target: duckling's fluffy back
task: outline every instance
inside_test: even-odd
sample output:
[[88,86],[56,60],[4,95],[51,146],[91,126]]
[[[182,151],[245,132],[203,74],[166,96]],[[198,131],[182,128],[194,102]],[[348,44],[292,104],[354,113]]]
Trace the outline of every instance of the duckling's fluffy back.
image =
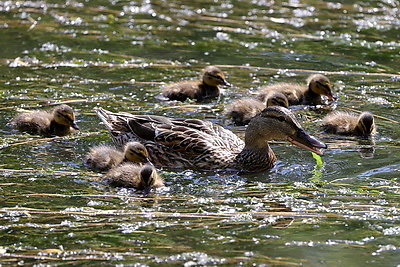
[[30,134],[37,134],[45,137],[58,136],[65,136],[71,134],[71,127],[79,131],[79,126],[75,123],[75,117],[72,108],[67,105],[63,104],[54,108],[51,113],[47,111],[34,111],[22,113],[18,115],[10,121],[10,126],[20,131],[29,133]]
[[21,113],[11,120],[10,125],[11,127],[20,131],[35,135],[35,134],[47,136],[48,135],[50,123],[53,116],[49,113],[44,111],[33,111],[31,112]]
[[227,106],[224,113],[227,117],[231,117],[235,125],[244,125],[248,124],[251,119],[252,118],[263,110],[267,106],[262,102],[253,98],[242,98],[236,100]]
[[[104,181],[113,186],[119,187],[134,188],[140,190],[145,189],[145,184],[146,183],[142,182],[141,171],[143,167],[140,165],[129,163],[124,163],[116,167],[111,169],[105,176]],[[156,172],[152,175],[155,175],[154,184],[150,185],[152,188],[156,188],[164,186],[163,180]]]
[[[371,113],[367,112],[362,113],[361,116],[351,113],[340,111],[334,111],[325,116],[319,125],[325,132],[330,133],[342,135],[353,135],[358,136],[367,135],[375,133],[375,126],[373,120],[373,116]],[[362,123],[364,123],[362,120],[360,123],[360,118],[364,118],[365,116],[370,124],[367,129],[363,129]],[[372,122],[369,121],[372,120]]]
[[278,83],[266,86],[259,89],[257,98],[261,101],[265,101],[267,96],[272,92],[277,92],[281,93],[285,95],[288,101],[289,105],[296,105],[301,103],[304,92],[308,90],[307,86],[299,84],[293,83]]
[[162,95],[166,98],[170,100],[184,101],[189,98],[190,99],[195,99],[200,98],[197,100],[201,100],[200,92],[201,90],[201,81],[197,81],[193,80],[194,81],[183,81],[171,84],[165,87],[162,91]]
[[121,164],[124,159],[124,153],[111,146],[101,145],[102,146],[97,146],[90,149],[85,158],[85,163],[91,170],[103,172]]

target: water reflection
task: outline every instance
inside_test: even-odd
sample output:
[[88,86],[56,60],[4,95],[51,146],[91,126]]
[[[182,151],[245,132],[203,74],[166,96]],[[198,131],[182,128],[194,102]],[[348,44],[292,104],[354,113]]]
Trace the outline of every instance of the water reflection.
[[[56,264],[68,262],[75,264],[131,264],[153,265],[159,263],[187,265],[299,265],[338,265],[357,266],[363,264],[390,265],[398,261],[398,179],[400,167],[397,163],[400,116],[398,112],[399,83],[398,1],[356,1],[341,3],[306,1],[197,1],[177,0],[169,1],[148,0],[136,2],[70,2],[0,1],[1,22],[0,55],[0,113],[0,132],[2,136],[0,180],[2,203],[0,210],[0,234],[2,260],[22,264]],[[325,73],[335,84],[339,93],[338,107],[370,111],[378,115],[379,135],[369,141],[321,134],[314,125],[327,111],[308,109],[294,110],[307,130],[328,143],[321,169],[310,153],[300,151],[285,143],[271,145],[279,158],[277,166],[270,171],[253,175],[219,174],[190,171],[161,170],[168,186],[146,197],[135,191],[108,187],[83,167],[81,160],[90,146],[111,141],[92,110],[96,106],[129,112],[182,117],[206,118],[225,126],[221,113],[225,105],[266,85],[280,81],[303,82],[304,75],[316,71]],[[43,106],[48,103],[78,99],[87,101],[73,104],[83,133],[52,142],[14,133],[5,125],[16,113],[14,108]],[[189,103],[161,103],[154,99],[164,83],[196,77],[197,71],[210,64],[218,65],[227,72],[234,87],[223,93],[219,99],[200,106]]]
[[369,139],[361,139],[358,141],[360,156],[363,158],[372,158],[374,157],[375,149],[375,140],[373,137]]

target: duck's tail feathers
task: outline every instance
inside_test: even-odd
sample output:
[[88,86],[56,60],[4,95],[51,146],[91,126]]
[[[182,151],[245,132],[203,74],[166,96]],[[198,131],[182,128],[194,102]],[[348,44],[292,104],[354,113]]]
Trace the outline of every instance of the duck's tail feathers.
[[112,127],[111,123],[112,119],[113,121],[111,112],[108,111],[100,107],[95,107],[94,109],[97,115],[101,120],[106,127],[108,131],[112,132]]

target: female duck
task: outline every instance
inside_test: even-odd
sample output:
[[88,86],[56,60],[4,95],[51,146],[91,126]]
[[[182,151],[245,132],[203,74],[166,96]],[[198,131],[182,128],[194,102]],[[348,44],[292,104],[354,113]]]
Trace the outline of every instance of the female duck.
[[104,181],[113,186],[119,187],[134,188],[138,190],[143,190],[144,193],[149,193],[152,188],[156,188],[164,186],[163,180],[158,174],[156,170],[152,165],[146,164],[142,166],[129,163],[125,163],[117,167],[111,169],[105,176]]
[[37,111],[22,113],[16,116],[10,123],[11,127],[17,129],[22,132],[26,132],[33,135],[37,134],[45,137],[58,136],[65,136],[71,134],[71,128],[79,130],[79,128],[75,121],[75,116],[72,108],[67,105],[63,104],[54,108],[51,113],[44,111]]
[[224,75],[218,67],[214,66],[207,66],[203,72],[202,79],[197,81],[184,81],[172,84],[165,87],[162,91],[162,96],[167,99],[172,100],[184,101],[188,98],[190,99],[194,99],[198,101],[202,101],[209,98],[215,98],[219,96],[220,92],[219,85],[231,86],[226,80]]
[[90,149],[85,159],[85,165],[94,171],[98,171],[102,172],[110,169],[119,165],[124,162],[131,162],[140,164],[149,163],[148,154],[147,149],[141,143],[137,142],[128,142],[125,147],[123,152],[119,150],[114,147],[104,145],[96,146]]
[[234,124],[239,126],[240,125],[246,125],[250,122],[251,118],[252,118],[262,111],[266,107],[273,106],[277,106],[288,107],[288,101],[285,95],[279,92],[274,92],[272,91],[266,95],[263,101],[253,98],[245,97],[237,100],[228,105],[224,112],[224,113],[228,118],[231,117]]
[[271,85],[264,87],[259,90],[259,99],[264,99],[266,95],[272,91],[279,92],[285,94],[287,98],[290,105],[297,105],[301,104],[308,105],[318,105],[323,104],[322,95],[326,96],[329,100],[333,100],[337,99],[332,90],[332,86],[330,80],[325,76],[321,74],[313,74],[308,77],[307,82],[307,87],[300,84],[284,83],[279,83]]
[[350,113],[338,111],[335,111],[328,114],[319,124],[320,127],[324,129],[325,132],[330,133],[342,135],[363,136],[368,136],[376,133],[376,129],[374,121],[374,117],[372,113],[368,112],[364,112],[359,115],[360,116]]
[[306,133],[289,110],[278,106],[273,106],[265,109],[251,120],[246,130],[244,142],[230,131],[211,122],[197,119],[174,119],[160,116],[146,115],[134,115],[126,113],[114,113],[97,107],[96,112],[109,131],[115,144],[122,145],[131,140],[136,140],[144,144],[148,151],[151,162],[157,166],[178,167],[208,170],[227,169],[234,169],[249,172],[258,172],[272,168],[277,159],[267,142],[273,139],[286,140],[304,149],[322,154],[319,149],[327,146]]

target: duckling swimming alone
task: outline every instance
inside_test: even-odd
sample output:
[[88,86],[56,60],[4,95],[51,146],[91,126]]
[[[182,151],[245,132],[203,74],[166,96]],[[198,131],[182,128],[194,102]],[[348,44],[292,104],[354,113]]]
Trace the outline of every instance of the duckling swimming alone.
[[117,166],[124,162],[129,161],[133,163],[149,163],[148,154],[147,149],[141,143],[137,142],[128,142],[125,147],[123,152],[114,147],[103,145],[92,147],[85,157],[85,165],[91,169],[95,171],[101,171],[99,172],[107,171],[112,168]]
[[202,101],[209,98],[215,98],[219,96],[220,92],[218,85],[231,86],[226,80],[224,74],[218,67],[214,66],[209,66],[204,69],[203,74],[201,80],[193,81],[184,81],[172,84],[165,87],[162,91],[162,96],[170,100],[184,101],[188,98],[190,99],[194,99],[198,101]]
[[129,163],[125,163],[109,170],[105,176],[104,181],[113,186],[119,187],[134,188],[138,190],[142,190],[146,193],[150,192],[151,188],[156,188],[164,186],[163,179],[159,175],[156,170],[152,165],[147,164],[142,166]]
[[374,117],[372,113],[368,112],[362,112],[359,116],[355,114],[339,111],[334,111],[325,116],[319,124],[320,127],[324,129],[325,132],[330,133],[342,135],[364,136],[368,136],[376,133],[376,129],[374,121]]
[[233,102],[226,107],[224,113],[228,118],[231,117],[234,124],[239,126],[248,124],[252,118],[262,111],[267,106],[282,106],[287,108],[289,104],[287,99],[285,95],[279,92],[272,91],[265,95],[265,99],[263,101],[257,100],[259,99],[244,97],[246,98],[241,98]]
[[11,127],[16,129],[22,132],[26,132],[33,135],[37,134],[45,137],[58,136],[65,136],[71,134],[71,127],[74,129],[79,130],[79,128],[75,121],[75,116],[72,108],[68,105],[62,104],[63,105],[56,106],[51,113],[44,111],[34,111],[30,112],[22,113],[18,115],[10,121]]
[[325,76],[321,74],[313,74],[308,77],[307,82],[307,86],[299,84],[287,83],[279,83],[267,86],[262,88],[258,91],[260,100],[264,99],[268,93],[272,91],[279,92],[285,94],[287,98],[290,105],[297,105],[301,104],[308,105],[319,105],[323,103],[321,96],[324,95],[330,100],[336,100],[337,98],[332,91],[332,86],[330,80]]
[[326,148],[326,145],[309,135],[303,130],[293,114],[286,108],[278,106],[273,106],[265,109],[251,120],[246,130],[244,142],[232,132],[220,126],[208,121],[196,119],[176,119],[153,115],[135,115],[123,112],[115,113],[96,107],[96,112],[107,128],[116,146],[122,145],[129,141],[134,140],[141,142],[149,152],[149,156],[152,163],[157,166],[188,168],[206,170],[237,170],[245,172],[259,172],[272,168],[277,158],[267,142],[274,139],[286,140],[302,148],[319,154],[323,154],[318,148]]

